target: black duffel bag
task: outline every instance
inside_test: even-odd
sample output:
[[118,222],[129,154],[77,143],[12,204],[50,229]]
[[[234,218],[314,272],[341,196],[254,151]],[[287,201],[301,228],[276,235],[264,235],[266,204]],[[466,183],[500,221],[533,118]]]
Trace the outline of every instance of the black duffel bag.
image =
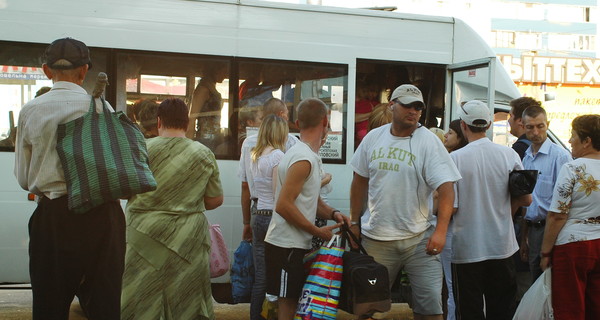
[[360,252],[350,251],[346,251],[343,255],[343,278],[339,303],[339,308],[349,313],[360,316],[360,318],[367,318],[371,316],[376,312],[388,312],[391,308],[391,299],[389,279],[389,274],[387,268],[374,260],[372,256],[369,256],[364,248],[350,231],[346,225],[342,225],[343,238],[348,242],[350,237],[354,242],[358,244]]

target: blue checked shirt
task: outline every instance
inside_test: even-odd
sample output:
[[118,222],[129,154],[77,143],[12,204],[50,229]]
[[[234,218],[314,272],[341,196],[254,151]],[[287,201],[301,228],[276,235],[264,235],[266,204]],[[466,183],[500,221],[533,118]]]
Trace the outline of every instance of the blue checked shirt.
[[564,164],[572,160],[570,153],[560,146],[555,144],[547,138],[540,148],[537,154],[533,155],[531,145],[526,151],[523,160],[523,165],[525,169],[532,170],[538,170],[538,177],[536,185],[532,194],[532,202],[527,209],[525,219],[535,222],[546,219],[547,213],[550,207],[555,183],[560,170]]

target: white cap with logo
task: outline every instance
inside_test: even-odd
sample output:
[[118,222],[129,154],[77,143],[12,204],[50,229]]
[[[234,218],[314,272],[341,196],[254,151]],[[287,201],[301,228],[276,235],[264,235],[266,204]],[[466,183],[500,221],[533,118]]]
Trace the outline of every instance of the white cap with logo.
[[490,110],[486,104],[480,101],[476,100],[471,100],[466,103],[459,108],[458,113],[458,117],[468,125],[475,127],[487,127],[491,122],[491,114]]
[[391,100],[398,100],[401,104],[406,105],[410,104],[414,102],[419,102],[425,105],[423,99],[422,93],[416,86],[408,84],[403,84],[394,90],[391,96]]

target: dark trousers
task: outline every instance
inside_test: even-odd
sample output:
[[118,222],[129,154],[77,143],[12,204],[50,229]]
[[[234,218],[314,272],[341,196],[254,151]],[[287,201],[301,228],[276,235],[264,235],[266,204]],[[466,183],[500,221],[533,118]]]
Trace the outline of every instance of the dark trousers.
[[109,202],[82,214],[71,213],[67,206],[67,196],[52,200],[43,197],[29,221],[29,230],[30,242],[29,247],[31,284],[33,295],[33,319],[55,319],[59,320],[68,319],[70,305],[75,295],[79,297],[80,303],[88,318],[92,320],[109,319],[119,320],[120,316],[120,301],[122,277],[124,269],[125,243],[125,221],[122,209],[117,201]]
[[[456,307],[456,319],[460,320],[487,319],[512,319],[511,307],[514,302],[516,291],[516,282],[514,261],[512,257],[495,260],[487,260],[475,263],[457,264],[452,264],[453,288],[454,296]],[[485,313],[484,310],[484,298],[485,300]]]

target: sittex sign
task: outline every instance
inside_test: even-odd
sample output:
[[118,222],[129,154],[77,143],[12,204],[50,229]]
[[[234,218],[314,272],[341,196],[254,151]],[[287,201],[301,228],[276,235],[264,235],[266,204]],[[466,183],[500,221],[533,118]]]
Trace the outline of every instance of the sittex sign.
[[516,82],[530,82],[553,83],[596,85],[600,85],[600,59],[586,58],[529,56],[524,55],[519,58],[514,57],[511,55],[498,55],[498,57],[510,75],[512,80]]

